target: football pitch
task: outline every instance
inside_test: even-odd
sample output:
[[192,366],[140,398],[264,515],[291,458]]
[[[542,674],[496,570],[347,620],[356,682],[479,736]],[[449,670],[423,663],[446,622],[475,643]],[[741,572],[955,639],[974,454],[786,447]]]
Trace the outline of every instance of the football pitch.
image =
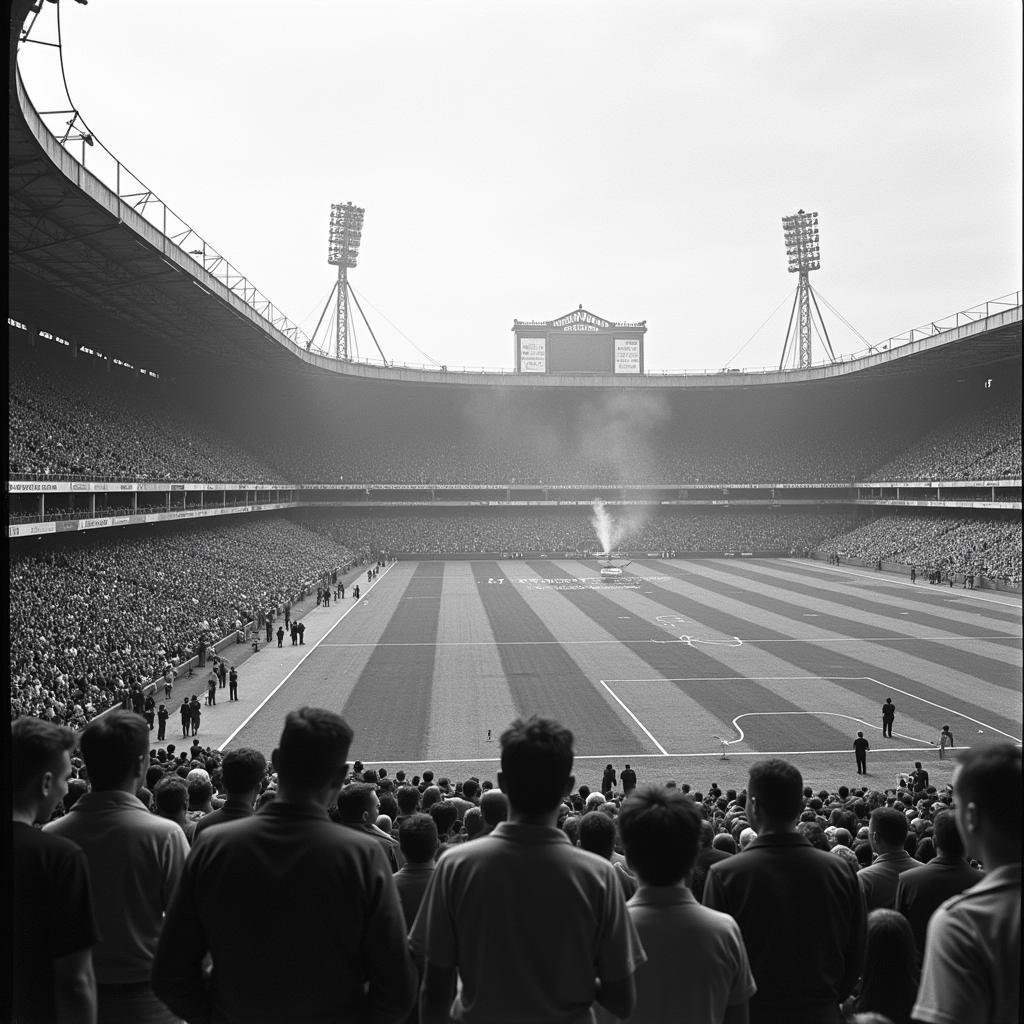
[[[869,773],[886,786],[919,759],[942,784],[952,761],[939,762],[935,740],[948,723],[959,747],[1022,738],[1021,599],[1015,595],[936,586],[879,573],[794,559],[636,560],[615,580],[600,577],[597,563],[569,560],[396,562],[359,599],[310,613],[310,647],[268,650],[254,659],[281,679],[222,745],[273,749],[286,711],[307,703],[343,713],[357,733],[351,757],[396,770],[494,778],[501,732],[515,716],[540,714],[558,719],[575,733],[578,781],[594,784],[605,763],[631,763],[643,780],[744,782],[747,765],[760,756],[784,755],[818,785],[855,781],[852,742],[862,730],[870,743]],[[882,738],[880,707],[889,696],[898,708],[892,737]]]

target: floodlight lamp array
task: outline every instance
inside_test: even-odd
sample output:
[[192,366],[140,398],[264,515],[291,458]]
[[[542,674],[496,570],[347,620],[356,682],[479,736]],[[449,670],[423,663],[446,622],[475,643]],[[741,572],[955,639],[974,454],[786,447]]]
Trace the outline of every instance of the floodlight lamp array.
[[355,267],[360,243],[365,210],[350,203],[344,204],[332,204],[330,218],[328,263],[332,265],[342,264],[350,268]]
[[820,250],[817,212],[806,213],[801,209],[798,214],[782,217],[789,272],[803,272],[820,269]]

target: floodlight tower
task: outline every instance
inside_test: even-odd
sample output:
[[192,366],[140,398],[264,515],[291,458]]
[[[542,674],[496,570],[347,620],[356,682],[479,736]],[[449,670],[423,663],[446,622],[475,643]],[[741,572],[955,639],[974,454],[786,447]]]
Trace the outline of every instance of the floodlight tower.
[[350,360],[348,340],[348,297],[347,270],[356,266],[365,210],[350,203],[331,205],[328,264],[338,267],[336,333],[336,359]]
[[817,212],[807,213],[801,209],[794,215],[782,217],[789,272],[799,274],[798,285],[783,353],[783,362],[789,343],[794,314],[798,313],[796,334],[799,340],[798,355],[798,367],[802,369],[812,367],[811,342],[812,323],[811,316],[811,302],[813,295],[808,276],[810,271],[820,269],[820,256]]

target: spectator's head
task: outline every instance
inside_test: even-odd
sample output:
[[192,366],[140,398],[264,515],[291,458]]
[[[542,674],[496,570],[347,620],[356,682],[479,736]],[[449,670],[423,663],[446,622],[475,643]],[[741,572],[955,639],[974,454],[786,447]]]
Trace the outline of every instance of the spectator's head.
[[739,838],[739,846],[741,850],[746,848],[753,840],[757,838],[757,833],[754,828],[747,826],[740,831]]
[[421,808],[424,812],[428,812],[433,805],[439,802],[444,798],[440,786],[430,785],[423,790],[420,803]]
[[466,810],[463,820],[463,826],[468,839],[473,839],[482,833],[484,829],[484,822],[482,813],[479,807],[473,807]]
[[1003,863],[1018,863],[1021,857],[1022,795],[1022,748],[1009,743],[969,749],[961,753],[953,773],[953,794],[957,824],[967,855],[981,860],[987,871]]
[[479,785],[476,780],[471,778],[462,783],[462,795],[464,799],[471,801],[475,801],[480,791]]
[[730,854],[734,854],[738,852],[738,848],[734,837],[727,833],[723,832],[715,835],[712,841],[712,848]]
[[189,809],[195,811],[202,811],[209,813],[212,809],[211,802],[213,794],[213,787],[208,775],[204,771],[202,776],[196,775],[189,778],[186,782],[189,800]]
[[605,814],[599,811],[590,811],[582,816],[579,823],[578,834],[578,845],[583,849],[596,854],[609,861],[614,849],[616,830],[614,821]]
[[848,829],[839,827],[835,829],[832,839],[833,848],[836,846],[844,846],[852,849],[853,839],[852,834]]
[[497,789],[492,789],[484,792],[481,797],[480,808],[486,827],[490,830],[508,818],[508,799],[502,791]]
[[448,838],[452,832],[458,820],[458,809],[456,804],[449,800],[441,800],[431,806],[428,812],[437,827],[438,834],[442,841]]
[[870,842],[865,841],[857,843],[854,847],[854,853],[861,868],[871,866],[874,858],[874,854]]
[[876,853],[896,852],[904,849],[904,845],[908,832],[908,824],[905,816],[902,812],[888,808],[879,808],[872,812],[869,822],[869,835],[872,846]]
[[375,823],[379,807],[379,802],[374,785],[362,782],[348,784],[341,789],[337,797],[338,817],[341,822],[348,825],[371,825]]
[[149,728],[143,716],[123,710],[115,710],[90,722],[80,736],[80,746],[94,791],[124,790],[135,794],[141,784],[148,764],[149,740]]
[[407,816],[416,812],[419,806],[420,800],[420,794],[418,789],[414,786],[409,785],[400,787],[395,795],[399,811],[402,816]]
[[157,783],[153,794],[155,811],[159,816],[179,822],[183,821],[190,802],[189,786],[178,775],[168,775]]
[[399,826],[398,835],[400,849],[407,862],[411,864],[424,864],[432,861],[437,851],[439,843],[438,831],[434,818],[428,814],[415,813],[405,818]]
[[65,813],[70,810],[79,799],[88,791],[88,783],[82,779],[73,778],[68,781],[68,790],[63,799],[63,804]]
[[917,954],[912,928],[904,915],[892,909],[877,909],[870,912],[867,923],[867,935],[860,995],[856,1004],[858,1008],[883,1013],[890,1019],[908,1020],[916,996],[918,979]]
[[751,820],[757,831],[791,831],[803,808],[802,778],[795,766],[781,759],[769,758],[755,763],[749,770],[748,795],[748,809],[752,816]]
[[225,756],[221,768],[223,786],[226,793],[232,797],[255,799],[266,773],[266,760],[263,754],[254,749],[243,747],[229,751]]
[[527,720],[517,719],[501,736],[501,769],[497,783],[507,797],[512,811],[530,817],[539,817],[553,813],[572,788],[573,734],[555,721],[534,716]]
[[57,804],[62,802],[69,791],[68,785],[72,775],[71,753],[75,745],[75,735],[70,729],[52,724],[41,719],[27,716],[16,719],[11,726],[12,748],[11,752],[13,805],[14,811],[24,820],[42,824],[49,820]]
[[958,828],[955,811],[950,810],[944,810],[936,814],[933,823],[933,841],[937,852],[946,857],[960,859],[964,857],[965,851],[963,841]]
[[606,803],[606,798],[601,793],[593,792],[586,797],[585,804],[586,811],[591,811],[595,810]]
[[623,803],[618,819],[620,832],[628,863],[646,885],[668,886],[676,884],[690,873],[697,855],[703,823],[699,807],[686,795],[664,787],[646,786],[633,792]]
[[321,802],[329,802],[335,790],[343,783],[348,766],[346,762],[354,732],[339,715],[324,709],[304,707],[288,713],[278,748],[273,753],[272,759],[282,793],[310,793]]
[[860,864],[854,851],[847,846],[837,844],[829,852],[847,862],[855,873],[859,870]]

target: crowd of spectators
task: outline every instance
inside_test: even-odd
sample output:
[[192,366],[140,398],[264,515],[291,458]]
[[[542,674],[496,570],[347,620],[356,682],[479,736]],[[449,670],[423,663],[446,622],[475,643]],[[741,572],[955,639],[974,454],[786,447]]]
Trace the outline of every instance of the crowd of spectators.
[[[324,512],[304,512],[300,521],[354,549],[435,555],[463,553],[602,552],[589,509],[565,508],[549,512],[515,511],[477,511],[461,514],[420,514],[388,513],[340,516]],[[801,554],[819,545],[823,539],[844,531],[852,522],[851,514],[787,510],[761,510],[671,511],[630,507],[611,511],[621,528],[615,549],[672,554],[676,552],[767,551]]]
[[938,481],[1020,479],[1022,474],[1021,415],[1021,392],[1018,390],[991,404],[980,405],[952,416],[904,449],[894,458],[875,469],[865,479],[870,481],[909,481],[932,480]]
[[819,553],[864,559],[871,563],[893,562],[915,567],[919,571],[940,571],[943,582],[951,575],[959,581],[970,574],[1019,585],[1022,577],[1022,525],[1019,519],[979,515],[947,514],[894,514],[877,516],[838,536],[834,535],[818,547]]
[[9,567],[9,601],[11,716],[31,714],[77,728],[117,701],[122,690],[158,678],[168,665],[176,667],[250,622],[271,617],[307,584],[357,559],[351,550],[322,533],[308,530],[281,515],[220,526],[173,525],[128,538],[87,537],[78,543],[54,550],[12,556]]
[[489,401],[404,404],[401,417],[389,401],[351,413],[342,401],[326,407],[270,408],[228,392],[189,406],[187,393],[171,398],[160,381],[80,355],[71,373],[67,352],[12,345],[9,360],[9,459],[12,478],[288,483],[588,486],[647,485],[668,486],[1020,478],[1021,472],[1020,391],[970,407],[904,407],[864,395],[841,404],[818,402],[805,408],[735,395],[718,401],[696,394],[686,402],[628,393],[607,398],[580,394],[558,399],[496,395]]
[[[149,747],[145,723],[132,714],[87,729],[78,751],[70,734],[61,735],[68,779],[55,796],[27,788],[25,752],[34,730],[17,731],[16,820],[82,844],[99,897],[100,935],[75,921],[83,946],[96,946],[100,998],[116,1003],[125,993],[102,990],[117,945],[131,940],[140,973],[161,998],[197,1009],[212,997],[208,985],[186,985],[186,972],[198,971],[205,941],[219,966],[220,1020],[252,1019],[251,995],[225,989],[236,968],[219,960],[231,943],[265,942],[258,928],[248,936],[235,914],[255,920],[276,894],[260,889],[260,879],[230,877],[208,855],[233,856],[232,835],[253,871],[295,875],[287,842],[303,860],[311,892],[330,902],[332,886],[319,890],[326,849],[346,845],[327,822],[362,835],[347,841],[392,878],[360,880],[355,891],[368,902],[393,885],[399,899],[381,904],[374,917],[345,918],[349,928],[384,928],[387,916],[401,912],[395,950],[348,940],[375,987],[382,985],[409,1009],[413,998],[394,956],[406,957],[405,934],[423,983],[419,1021],[444,1020],[456,989],[439,986],[431,970],[459,967],[469,1004],[478,983],[473,943],[464,941],[458,954],[443,939],[479,917],[511,975],[536,968],[535,985],[566,984],[567,961],[558,956],[550,979],[532,955],[514,956],[517,945],[546,939],[518,932],[512,918],[491,914],[496,900],[512,899],[559,918],[559,901],[603,878],[602,909],[587,892],[592,911],[618,930],[626,909],[636,927],[632,995],[596,992],[598,1020],[659,1021],[683,999],[711,1002],[701,1019],[732,1022],[728,1007],[748,1005],[754,1022],[811,1021],[1009,1021],[1019,1003],[1020,749],[1009,743],[963,754],[952,787],[936,788],[919,765],[893,788],[806,786],[795,766],[775,758],[752,765],[747,789],[731,778],[702,790],[674,779],[650,780],[612,764],[581,785],[555,742],[568,731],[541,719],[515,723],[502,737],[502,777],[435,777],[433,770],[356,762],[314,791],[323,803],[312,850],[301,845],[312,804],[296,809],[296,733],[320,742],[316,729],[333,729],[345,746],[336,763],[346,762],[352,730],[332,714],[308,708],[290,714],[273,759],[246,747],[224,753],[194,742],[149,748],[148,757],[104,758],[100,741]],[[107,808],[105,832],[122,827],[126,838],[156,834],[175,847],[144,881],[129,877],[141,867],[118,853],[119,872],[97,871],[94,861],[106,855],[77,805]],[[995,899],[985,914],[986,930],[960,943],[950,897],[966,891],[972,900]],[[282,960],[274,977],[279,1002],[323,998],[295,983],[295,975],[317,968],[298,955]],[[577,885],[550,884],[552,837],[589,855],[567,861]],[[714,908],[734,919],[664,917],[659,930],[649,908],[680,903]],[[456,872],[479,872],[502,851],[513,858],[495,866],[507,894],[465,880]],[[151,939],[114,927],[115,914],[147,918]],[[701,942],[679,957],[689,927],[719,950],[708,960]],[[317,942],[314,914],[288,944]],[[822,920],[818,899],[835,903],[844,920]],[[149,892],[146,906],[122,907],[124,892]],[[609,969],[604,955],[587,963],[591,980]],[[669,1004],[657,1005],[687,971],[694,972]],[[272,843],[265,834],[280,814],[287,829]],[[776,905],[776,914],[759,921],[754,907]],[[365,960],[369,954],[389,961],[379,974]],[[239,953],[239,980],[251,974],[251,963]],[[941,1015],[955,1004],[978,1016]],[[530,1001],[546,997],[520,991],[508,997]],[[491,834],[506,845],[475,846]],[[933,913],[943,918],[942,927],[927,927]],[[394,1008],[379,1019],[402,1020]],[[330,991],[336,979],[317,978]],[[592,941],[584,926],[577,941]],[[212,914],[217,926],[198,925]]]
[[278,482],[282,475],[228,435],[177,402],[151,379],[117,366],[107,373],[94,358],[82,354],[71,371],[63,352],[56,359],[13,345],[9,353],[9,473],[13,479],[86,479],[124,481]]

